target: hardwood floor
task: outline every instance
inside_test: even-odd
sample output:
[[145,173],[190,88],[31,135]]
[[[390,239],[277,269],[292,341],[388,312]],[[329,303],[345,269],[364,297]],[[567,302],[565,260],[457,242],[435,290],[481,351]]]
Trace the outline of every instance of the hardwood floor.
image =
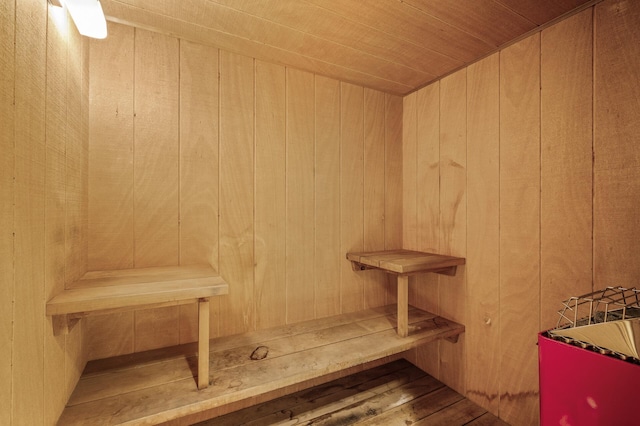
[[318,386],[200,423],[199,426],[270,425],[382,425],[444,425],[448,426],[467,425],[477,426],[486,425],[502,426],[507,424],[411,364],[405,360],[398,360],[379,367],[361,372]]

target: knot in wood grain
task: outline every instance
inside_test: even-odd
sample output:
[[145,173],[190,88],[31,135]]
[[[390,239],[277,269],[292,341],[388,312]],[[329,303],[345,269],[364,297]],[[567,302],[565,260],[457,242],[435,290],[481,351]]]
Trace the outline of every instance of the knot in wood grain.
[[269,350],[269,348],[265,346],[258,346],[252,353],[250,356],[251,361],[252,360],[261,360],[267,357]]

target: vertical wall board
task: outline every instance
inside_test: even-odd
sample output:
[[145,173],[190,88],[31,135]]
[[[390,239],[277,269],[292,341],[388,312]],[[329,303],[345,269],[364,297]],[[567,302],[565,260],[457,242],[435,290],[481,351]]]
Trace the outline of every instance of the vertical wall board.
[[[47,24],[46,107],[45,115],[46,119],[45,129],[46,139],[45,162],[45,202],[44,206],[45,224],[44,228],[45,250],[45,263],[44,267],[45,289],[44,299],[48,300],[63,290],[65,286],[65,228],[66,196],[65,192],[66,178],[66,129],[68,30],[66,13],[63,9],[49,8]],[[45,395],[44,420],[45,424],[55,424],[67,401],[67,393],[60,391],[60,384],[65,382],[65,335],[54,336],[51,317],[47,316],[44,319],[44,391]]]
[[417,201],[416,197],[417,189],[416,183],[417,175],[417,93],[413,92],[403,98],[402,150],[403,158],[403,172],[402,189],[403,217],[402,215],[403,236],[402,240],[404,249],[417,249]]
[[[441,80],[440,87],[440,251],[443,254],[465,257],[467,248],[467,159],[466,68]],[[466,323],[467,296],[466,291],[466,266],[459,266],[455,276],[439,275],[438,280],[439,314],[462,324]],[[445,341],[440,343],[440,380],[461,393],[465,394],[465,350],[466,334],[463,334],[455,345]]]
[[[180,40],[180,59],[179,144],[180,154],[179,207],[180,211],[179,256],[181,265],[200,264],[211,264],[217,271],[218,257],[218,80],[218,49]],[[194,342],[198,337],[197,303],[179,306],[179,343]],[[217,297],[210,300],[210,309],[213,313],[219,309],[219,301]],[[216,324],[210,324],[210,330],[215,333],[218,328]],[[210,315],[210,319],[218,316]]]
[[286,156],[286,104],[285,97],[286,71],[284,67],[256,61],[255,70],[256,103],[255,108],[255,158],[255,266],[256,327],[265,328],[286,324],[286,246]]
[[[133,268],[134,264],[134,168],[134,28],[122,25],[108,23],[109,36],[103,40],[92,39],[89,43],[90,104],[89,113],[89,178],[88,269],[93,270]],[[87,335],[88,358],[93,359],[133,352],[133,312],[123,314],[86,318],[83,325]]]
[[[387,250],[402,248],[402,238],[403,234],[402,227],[402,195],[402,129],[403,103],[401,97],[385,94],[385,186],[384,190],[385,248]],[[397,281],[395,277],[387,274],[386,304],[397,303]]]
[[465,327],[465,341],[467,350],[466,377],[467,397],[497,415],[499,406],[498,385],[500,373],[498,352],[500,354],[499,317],[499,264],[500,258],[499,223],[499,151],[500,147],[499,120],[499,54],[494,54],[483,60],[467,67],[467,246],[466,261],[467,289],[467,309]]
[[[410,160],[412,165],[415,163],[416,183],[414,196],[416,200],[416,250],[439,253],[440,249],[440,141],[440,81],[418,90],[416,101],[417,118],[416,129],[416,145],[415,160]],[[438,294],[438,274],[421,274],[410,278],[410,304],[433,313],[439,313]],[[437,341],[417,349],[417,363],[422,369],[435,377],[440,377],[439,347],[441,343]]]
[[314,306],[314,283],[311,278],[314,274],[314,141],[315,132],[314,125],[315,91],[313,74],[287,68],[286,89],[286,107],[287,111],[286,130],[286,300],[287,322],[291,323],[314,318],[314,311],[308,307]]
[[541,330],[555,327],[562,300],[590,292],[592,288],[592,109],[593,102],[592,89],[592,9],[588,9],[541,32],[541,208],[540,250],[541,256]]
[[44,356],[43,352],[44,330],[44,267],[45,142],[46,40],[47,2],[17,2],[16,6],[15,43],[15,242],[15,296],[13,309],[12,394],[12,419],[25,425],[41,423],[44,415]]
[[12,412],[9,405],[12,398],[12,363],[13,333],[14,269],[14,165],[15,161],[14,148],[14,116],[14,81],[15,77],[14,68],[15,2],[0,2],[0,116],[3,122],[0,128],[0,193],[0,401],[3,401],[3,408],[0,412],[0,424],[10,425]]
[[[363,210],[364,202],[364,136],[363,132],[364,98],[363,88],[347,83],[341,83],[341,196],[340,207],[341,221],[340,225],[341,233],[341,251],[344,257],[349,251],[362,251],[364,247],[364,214]],[[343,259],[341,266],[341,309],[343,313],[360,310],[364,307],[363,277],[360,273],[353,271],[350,262]]]
[[500,354],[500,417],[511,424],[535,422],[539,415],[536,335],[539,330],[540,295],[540,244],[539,240],[540,208],[540,132],[539,33],[503,50],[500,55],[500,329],[501,341],[505,343]]
[[345,254],[341,252],[340,237],[340,118],[341,114],[340,99],[340,83],[336,80],[316,75],[315,82],[315,113],[316,127],[315,171],[315,290],[316,318],[340,314],[340,273]]
[[90,86],[91,102],[89,110],[89,123],[91,130],[89,137],[89,179],[88,270],[124,269],[134,267],[134,241],[133,164],[134,149],[133,145],[134,43],[134,28],[126,26],[108,23],[109,36],[105,40],[90,39]]
[[[179,261],[179,46],[178,39],[136,28],[135,32],[134,73],[135,84],[134,99],[135,118],[134,126],[134,267],[176,265]],[[178,306],[152,312],[148,310],[139,311],[134,314],[135,350],[139,351],[178,343]],[[159,335],[155,330],[154,321],[162,321],[174,318],[175,324]]]
[[179,235],[178,218],[179,184],[179,122],[178,118],[179,104],[179,48],[177,39],[137,28],[135,32],[134,73],[135,84],[134,99],[135,111],[134,132],[134,267],[174,265],[178,263],[179,257],[178,247]]
[[[384,210],[385,206],[384,191],[385,169],[384,165],[385,153],[384,145],[385,131],[385,93],[364,88],[364,251],[378,251],[384,249]],[[383,306],[386,299],[386,272],[373,270],[363,272],[364,284],[365,308]]]
[[219,272],[221,276],[229,285],[229,295],[221,299],[220,327],[227,335],[255,329],[254,272],[254,97],[254,61],[250,58],[220,51],[220,188],[220,211]]
[[638,140],[640,125],[638,118],[638,100],[640,96],[640,84],[637,75],[640,64],[640,3],[631,1],[606,1],[595,6],[595,79],[594,144],[595,161],[594,168],[594,288],[599,289],[610,286],[636,287],[640,285],[640,264],[637,260],[637,254],[640,250],[640,222],[638,212],[638,198],[640,194],[640,147]]

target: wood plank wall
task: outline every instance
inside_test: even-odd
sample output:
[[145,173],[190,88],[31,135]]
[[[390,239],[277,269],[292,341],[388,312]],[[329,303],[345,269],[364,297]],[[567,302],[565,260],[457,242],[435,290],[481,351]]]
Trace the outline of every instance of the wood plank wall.
[[3,1],[0,10],[0,233],[0,406],[0,424],[55,424],[86,363],[81,324],[67,336],[54,336],[51,319],[45,316],[45,301],[83,274],[86,267],[86,248],[88,136],[88,43],[78,33],[64,11],[47,6],[46,1]]
[[636,76],[640,61],[640,3],[608,0],[548,28],[404,98],[403,133],[404,169],[403,232],[405,248],[431,249],[466,256],[467,262],[456,277],[422,278],[411,284],[411,303],[465,323],[467,332],[458,344],[436,343],[416,352],[412,361],[513,425],[538,424],[538,388],[536,332],[554,327],[562,299],[611,285],[636,286],[640,283],[638,200],[640,196],[640,125],[637,117],[640,82]]
[[[140,29],[109,23],[109,38],[90,42],[91,72],[88,269],[95,270],[208,262],[230,283],[229,295],[212,301],[211,335],[229,334],[352,311],[393,302],[395,289],[382,274],[354,273],[344,256],[348,250],[399,248],[401,244],[402,98]],[[86,318],[89,355],[92,359],[194,341],[196,312],[192,307],[168,308]]]

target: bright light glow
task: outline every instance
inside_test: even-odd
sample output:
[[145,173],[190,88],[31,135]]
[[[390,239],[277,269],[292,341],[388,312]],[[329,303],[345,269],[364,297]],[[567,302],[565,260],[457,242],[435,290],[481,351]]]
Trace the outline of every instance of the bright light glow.
[[62,2],[67,8],[80,34],[89,37],[100,39],[106,38],[107,34],[107,27],[106,20],[99,0],[62,0]]
[[65,11],[62,7],[51,4],[49,10],[50,11],[49,15],[54,23],[56,28],[66,37],[67,31],[67,16]]

